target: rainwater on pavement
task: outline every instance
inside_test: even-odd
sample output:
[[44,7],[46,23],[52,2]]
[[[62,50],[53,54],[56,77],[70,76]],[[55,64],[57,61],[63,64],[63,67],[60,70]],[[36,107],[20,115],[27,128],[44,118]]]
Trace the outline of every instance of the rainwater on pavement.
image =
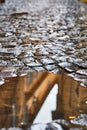
[[[13,127],[12,129],[18,129],[14,127],[18,127],[21,129],[28,129],[35,130],[39,129],[44,130],[63,130],[61,129],[68,130],[87,130],[87,5],[76,0],[28,0],[6,0],[5,3],[0,3],[0,91],[1,97],[0,104],[0,128],[5,130],[5,127]],[[40,110],[42,105],[46,99],[47,95],[55,88],[55,82],[58,87],[58,92],[54,94],[56,94],[56,100],[55,98],[56,109],[51,112],[52,116],[50,122],[45,114],[44,115],[48,123],[42,123],[45,121],[39,121],[34,123],[34,119],[38,119],[36,117]],[[37,81],[34,82],[38,85],[32,83],[32,75],[36,76]],[[26,86],[30,86],[28,85],[32,84],[29,90]],[[27,124],[27,125],[19,124],[19,122]],[[7,123],[3,122],[7,119],[8,121]],[[21,91],[20,87],[24,88]],[[16,111],[16,106],[17,104],[17,114]],[[25,127],[27,126],[31,125],[31,127]],[[52,84],[50,80],[50,79],[52,79]],[[40,76],[38,80],[38,75]],[[37,99],[38,96],[39,102]],[[37,86],[36,88],[33,86]],[[20,127],[21,125],[24,127]],[[29,115],[29,117],[26,116]]]

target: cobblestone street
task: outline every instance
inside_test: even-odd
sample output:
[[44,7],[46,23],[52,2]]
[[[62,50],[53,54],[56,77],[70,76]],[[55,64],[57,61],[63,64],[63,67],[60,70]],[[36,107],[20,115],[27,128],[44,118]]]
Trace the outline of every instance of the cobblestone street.
[[[40,71],[44,70],[49,71],[56,73],[60,67],[67,71],[71,73],[71,72],[75,74],[84,74],[84,78],[87,77],[87,44],[87,37],[86,32],[87,32],[86,28],[87,24],[86,11],[85,5],[81,4],[76,1],[73,2],[72,7],[70,2],[64,1],[66,3],[64,4],[58,0],[55,1],[55,4],[52,0],[51,2],[48,0],[47,2],[43,1],[42,0],[42,4],[40,1],[34,3],[34,5],[32,1],[28,6],[27,2],[28,1],[24,2],[21,0],[13,2],[15,4],[12,4],[12,1],[7,0],[5,4],[1,5],[0,18],[0,65],[2,70],[2,67],[8,67],[7,70],[9,71],[16,72],[28,70],[31,71],[33,70]],[[85,84],[87,84],[87,82],[85,79]],[[82,80],[82,76],[81,79],[79,80]]]
[[45,71],[52,72],[56,74],[61,70],[62,71],[67,73],[76,80],[80,81],[80,82],[83,87],[87,87],[87,5],[76,0],[42,0],[36,0],[38,1],[32,0],[6,0],[5,3],[1,3],[0,6],[0,84],[2,84],[2,80],[7,77],[14,77],[14,75],[19,75],[20,73],[38,71]]
[[[86,28],[87,24],[86,11],[85,5],[76,1],[73,2],[72,7],[70,2],[64,1],[66,3],[64,4],[58,0],[55,1],[55,4],[52,0],[51,3],[49,0],[46,2],[43,0],[42,3],[40,1],[36,2],[32,2],[28,4],[27,3],[20,0],[17,2],[7,0],[5,4],[1,4],[0,7],[0,60],[0,64],[3,75],[4,75],[2,68],[7,66],[6,70],[14,73],[15,72],[17,73],[21,71],[34,71],[32,70],[40,71],[44,70],[49,71],[56,73],[57,73],[58,69],[60,68],[74,74],[74,75],[78,73],[80,77],[77,76],[78,79],[82,80],[81,74],[84,74],[83,79],[87,78],[87,45],[87,37],[86,32],[87,32]],[[85,84],[87,84],[87,82],[85,79]]]

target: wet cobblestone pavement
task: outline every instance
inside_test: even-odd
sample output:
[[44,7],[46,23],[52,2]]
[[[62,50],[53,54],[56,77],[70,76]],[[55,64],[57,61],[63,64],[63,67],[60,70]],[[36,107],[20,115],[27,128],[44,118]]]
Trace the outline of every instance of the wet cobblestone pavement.
[[[17,2],[17,6],[15,1],[10,2],[7,0],[5,4],[1,4],[0,7],[1,8],[0,15],[0,68],[7,67],[7,71],[14,71],[18,73],[21,69],[21,71],[27,70],[31,71],[33,70],[40,71],[44,70],[53,72],[57,72],[58,68],[62,68],[67,71],[74,74],[74,77],[83,81],[84,81],[84,84],[87,84],[86,77],[87,79],[87,73],[86,75],[87,69],[87,34],[86,36],[87,31],[86,26],[87,28],[87,22],[85,6],[80,3],[78,4],[76,0],[71,7],[70,2],[65,1],[64,0],[65,4],[64,6],[63,2],[57,1],[55,2],[57,3],[46,1],[48,2],[42,2],[35,3],[33,6],[33,2],[29,3],[29,5],[28,5],[24,2],[21,0]],[[24,6],[22,5],[25,4]],[[38,4],[38,9],[37,7]]]
[[[80,81],[82,86],[87,87],[87,6],[84,4],[79,2],[79,3],[75,0],[73,2],[73,3],[68,0],[63,0],[62,2],[59,0],[46,0],[48,1],[42,0],[42,2],[38,1],[38,2],[27,0],[26,1],[20,0],[6,0],[5,4],[0,4],[0,84],[3,84],[3,78],[8,77],[14,77],[15,75],[19,75],[20,73],[36,71],[46,71],[56,73],[60,70],[66,72],[76,80]],[[45,126],[41,129],[47,129],[51,130],[52,129],[56,129],[55,122],[54,122],[53,126],[49,123],[50,128],[44,128]],[[35,128],[32,125],[31,130]],[[59,125],[58,129],[62,130]],[[61,124],[61,121],[57,123]],[[34,129],[37,130],[38,127]],[[72,128],[69,130],[73,130]]]

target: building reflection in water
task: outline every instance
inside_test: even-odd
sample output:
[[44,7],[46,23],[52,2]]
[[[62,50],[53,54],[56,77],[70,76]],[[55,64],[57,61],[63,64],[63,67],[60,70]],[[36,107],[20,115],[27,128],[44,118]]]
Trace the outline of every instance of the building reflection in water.
[[[56,109],[51,112],[52,116],[52,120],[60,119],[71,120],[75,119],[76,118],[81,114],[87,114],[87,87],[84,87],[80,86],[80,83],[76,81],[71,77],[66,74],[62,73],[54,74],[55,73],[41,72],[33,72],[29,73],[25,73],[24,75],[22,75],[14,77],[9,77],[5,78],[5,82],[0,86],[0,128],[4,128],[4,127],[8,128],[9,127],[13,127],[17,126],[18,127],[27,126],[31,125],[39,112],[42,106],[46,99],[46,98],[52,89],[57,83],[58,87],[56,91],[58,91],[56,97]],[[50,103],[51,102],[53,106],[53,104],[50,99]],[[46,118],[48,118],[47,115]]]

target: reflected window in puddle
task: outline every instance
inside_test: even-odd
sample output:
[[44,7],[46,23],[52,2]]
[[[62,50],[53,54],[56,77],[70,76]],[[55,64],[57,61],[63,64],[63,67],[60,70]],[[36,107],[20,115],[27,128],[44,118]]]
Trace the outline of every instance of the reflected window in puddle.
[[[46,72],[30,72],[32,73],[27,73],[19,75],[20,76],[10,77],[5,77],[3,81],[4,81],[4,83],[0,85],[0,128],[19,127],[28,127],[31,125],[38,123],[58,121],[58,122],[66,126],[66,123],[64,124],[64,121],[67,121],[68,123],[67,127],[72,128],[78,125],[81,129],[84,126],[86,129],[87,127],[86,123],[83,126],[83,122],[82,119],[86,122],[87,112],[87,87],[82,87],[80,83],[79,82],[74,80],[73,78],[62,72],[57,74]],[[81,121],[80,122],[80,123],[77,122]]]

